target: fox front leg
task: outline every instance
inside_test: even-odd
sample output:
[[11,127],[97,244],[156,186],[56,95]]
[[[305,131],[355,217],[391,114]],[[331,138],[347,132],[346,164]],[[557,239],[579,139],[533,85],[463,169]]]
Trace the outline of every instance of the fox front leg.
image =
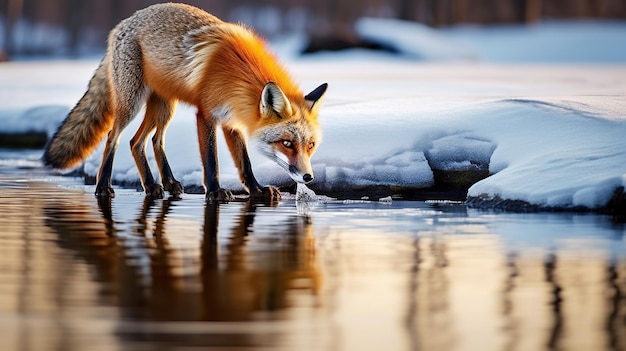
[[206,195],[206,201],[228,202],[235,200],[231,192],[220,187],[219,180],[219,172],[217,158],[216,126],[214,122],[205,118],[200,111],[197,114],[197,124],[200,150],[200,154],[202,159],[204,176],[203,182],[205,187]]
[[247,188],[249,192],[251,200],[257,200],[274,202],[280,200],[281,196],[278,188],[270,186],[262,187],[256,179],[253,173],[250,160],[247,149],[246,143],[244,138],[240,131],[226,127],[223,127],[224,136],[234,161],[239,171],[240,179]]

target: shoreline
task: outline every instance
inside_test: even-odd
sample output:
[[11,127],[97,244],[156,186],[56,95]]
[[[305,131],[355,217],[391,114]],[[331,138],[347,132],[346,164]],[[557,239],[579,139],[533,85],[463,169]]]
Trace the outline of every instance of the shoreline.
[[[331,188],[324,188],[314,183],[307,186],[318,195],[340,200],[353,200],[376,201],[385,198],[407,201],[444,201],[463,202],[467,207],[489,211],[524,213],[557,212],[586,213],[592,213],[600,215],[610,215],[614,222],[621,223],[626,222],[626,193],[623,187],[616,188],[611,199],[605,206],[598,208],[576,207],[553,207],[541,206],[518,200],[504,199],[497,197],[467,197],[468,189],[475,183],[489,176],[488,171],[436,171],[435,186],[426,188],[375,184],[369,185],[351,185],[335,186]],[[26,139],[31,139],[33,135],[38,139],[37,133],[13,133],[11,138],[2,138],[0,148],[17,152],[28,152],[37,153],[44,151],[39,148],[21,148]],[[85,174],[80,167],[68,173],[63,174],[51,172],[41,166],[41,170],[51,175],[81,179],[84,185],[95,185],[96,181],[95,177]],[[141,183],[137,181],[130,182],[113,180],[113,185],[126,189],[134,189],[142,193]],[[204,194],[204,188],[200,185],[186,185],[184,189],[186,194]],[[277,184],[281,191],[290,194],[296,194],[296,183],[289,184]],[[245,197],[246,192],[241,191],[233,191],[234,196]],[[8,146],[7,141],[20,140]],[[36,168],[33,164],[24,168]]]

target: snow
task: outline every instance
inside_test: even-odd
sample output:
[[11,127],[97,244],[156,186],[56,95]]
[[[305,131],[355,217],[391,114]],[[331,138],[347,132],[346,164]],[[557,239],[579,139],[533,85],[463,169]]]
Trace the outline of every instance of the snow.
[[561,63],[566,62],[585,63],[622,63],[626,61],[626,39],[624,22],[598,21],[579,21],[577,22],[543,22],[522,27],[513,25],[502,25],[495,28],[489,28],[467,25],[450,28],[443,31],[443,36],[447,39],[465,47],[472,47],[478,59],[493,62],[548,62]]
[[425,60],[483,60],[491,62],[610,62],[617,63],[626,61],[626,31],[624,22],[598,21],[556,22],[542,22],[525,26],[515,25],[482,26],[462,25],[436,30],[418,23],[390,19],[364,18],[357,21],[355,29],[360,37],[382,44],[397,50],[408,56]]
[[406,21],[400,21],[392,19],[366,18],[359,19],[355,26],[355,30],[360,37],[368,40],[378,42],[414,58],[426,60],[445,60],[476,59],[476,54],[471,48],[457,42],[453,42],[439,31],[422,24]]
[[[325,80],[330,86],[319,116],[325,137],[313,158],[315,181],[319,189],[374,185],[388,185],[421,188],[434,185],[433,170],[488,169],[491,175],[470,188],[468,196],[520,200],[539,206],[567,208],[577,206],[596,208],[604,206],[617,188],[626,185],[626,47],[619,42],[626,37],[626,24],[579,23],[549,24],[526,27],[490,30],[483,28],[434,30],[425,28],[414,30],[403,23],[384,22],[384,41],[397,40],[396,46],[408,52],[401,57],[357,51],[342,53],[323,53],[300,58],[285,54],[286,65],[307,93]],[[82,94],[98,61],[19,62],[0,65],[0,131],[42,130],[51,134]],[[193,108],[181,104],[166,134],[166,149],[175,177],[186,186],[201,185],[202,175]],[[612,50],[588,43],[590,35],[580,35],[596,53],[581,57],[581,63],[574,63],[579,48],[559,49],[559,55],[571,54],[556,65],[552,60],[557,56],[538,53],[559,34],[565,42],[590,28],[614,41]],[[124,132],[114,166],[114,180],[121,182],[137,182],[138,174],[128,146],[142,118],[136,118]],[[261,184],[292,184],[284,170],[260,154],[252,142],[250,149],[254,170]],[[237,173],[223,139],[219,136],[220,181],[225,188],[241,189]],[[513,63],[509,57],[494,57],[497,50],[487,51],[489,44],[501,45],[506,35],[530,53]],[[91,176],[97,174],[102,152],[101,146],[85,161],[84,171]],[[376,21],[361,21],[359,32],[375,35]],[[442,43],[466,43],[450,51]],[[153,171],[157,169],[149,146],[148,153]],[[410,60],[418,53],[431,61]]]

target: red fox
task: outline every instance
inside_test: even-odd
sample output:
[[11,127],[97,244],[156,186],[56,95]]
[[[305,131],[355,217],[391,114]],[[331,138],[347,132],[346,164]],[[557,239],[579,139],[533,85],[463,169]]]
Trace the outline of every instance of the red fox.
[[[255,33],[241,25],[224,22],[202,10],[185,4],[166,3],[154,5],[138,11],[118,24],[109,35],[107,52],[89,83],[87,91],[68,115],[47,146],[43,156],[44,164],[56,168],[69,168],[77,165],[88,156],[108,133],[95,191],[96,196],[112,197],[111,176],[114,157],[122,131],[146,102],[145,117],[131,141],[131,148],[146,195],[162,198],[165,190],[176,197],[183,192],[183,187],[173,176],[164,151],[164,135],[179,100],[197,107],[197,127],[207,200],[229,201],[233,198],[231,192],[220,187],[218,171],[216,128],[220,125],[242,181],[252,198],[278,200],[281,193],[273,186],[261,187],[253,174],[247,150],[247,137],[260,139],[261,152],[282,166],[296,182],[307,183],[314,179],[310,159],[320,142],[321,132],[317,118],[320,102],[328,86],[325,82],[305,96]],[[152,142],[163,185],[155,182],[145,155],[146,139],[154,131]]]

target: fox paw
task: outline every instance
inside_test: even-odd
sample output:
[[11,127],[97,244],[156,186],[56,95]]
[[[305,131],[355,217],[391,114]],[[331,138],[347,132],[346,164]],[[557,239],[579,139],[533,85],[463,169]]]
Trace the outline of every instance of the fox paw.
[[146,196],[149,196],[155,199],[162,199],[164,196],[164,191],[163,187],[159,184],[154,184],[146,188],[145,193],[146,191]]
[[177,197],[182,194],[184,193],[184,189],[180,182],[179,182],[175,180],[170,180],[169,182],[165,182],[164,185],[164,190],[168,191],[172,196]]
[[112,187],[108,186],[104,186],[100,187],[96,187],[95,196],[98,197],[107,197],[111,198],[115,197],[115,193]]
[[234,198],[231,192],[225,189],[221,188],[217,190],[209,192],[206,195],[206,201],[209,202],[229,202],[234,200]]
[[276,202],[280,201],[281,197],[280,190],[276,187],[269,186],[260,188],[255,191],[250,191],[250,201],[259,201]]

